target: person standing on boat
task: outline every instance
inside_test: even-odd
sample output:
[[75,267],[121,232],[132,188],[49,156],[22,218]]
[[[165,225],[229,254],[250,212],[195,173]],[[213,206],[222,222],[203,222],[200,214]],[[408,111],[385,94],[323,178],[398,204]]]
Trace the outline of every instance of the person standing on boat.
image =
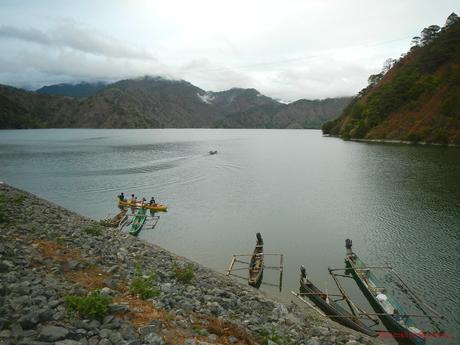
[[121,192],[121,194],[117,196],[120,202],[124,202],[125,201],[125,197],[123,192]]
[[131,195],[130,203],[133,205],[136,205],[134,204],[138,201],[137,200],[134,194]]
[[143,207],[145,205],[146,199],[144,198],[143,197],[140,203],[141,207]]
[[153,196],[152,196],[149,202],[149,205],[155,205],[156,203],[156,202]]

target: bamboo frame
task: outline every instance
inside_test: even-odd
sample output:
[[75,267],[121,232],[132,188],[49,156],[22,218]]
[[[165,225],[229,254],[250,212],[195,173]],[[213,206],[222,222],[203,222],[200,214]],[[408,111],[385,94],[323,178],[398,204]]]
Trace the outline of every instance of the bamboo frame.
[[[235,264],[238,263],[244,264],[249,266],[251,264],[245,261],[239,260],[238,257],[251,257],[255,254],[233,254],[231,260],[225,275],[228,276],[232,276],[243,279],[248,279],[246,278],[232,273],[233,271],[246,270],[250,267],[240,267],[234,268]],[[267,285],[277,287],[279,287],[280,292],[282,288],[283,269],[284,270],[283,264],[284,258],[284,254],[272,253],[260,253],[264,256],[280,256],[280,266],[269,266],[263,265],[263,269],[268,269],[279,270],[280,276],[278,285],[264,282],[262,282],[263,285]]]
[[[391,271],[398,279],[416,301],[415,303],[423,313],[423,315],[413,314],[398,314],[399,316],[416,317],[421,317],[428,318],[432,321],[432,325],[434,329],[441,331],[441,329],[437,323],[432,319],[435,318],[445,319],[445,317],[439,313],[433,308],[427,304],[420,298],[415,293],[395,270],[392,266],[366,266],[363,268],[357,268],[353,266],[343,269],[332,269],[335,270],[345,270],[343,271],[352,270],[358,273],[361,271],[369,271],[372,269],[386,269]],[[395,316],[394,314],[377,313],[373,314],[368,315],[387,316]],[[431,310],[435,315],[430,315],[424,310],[420,304]],[[381,290],[386,288],[377,288]]]

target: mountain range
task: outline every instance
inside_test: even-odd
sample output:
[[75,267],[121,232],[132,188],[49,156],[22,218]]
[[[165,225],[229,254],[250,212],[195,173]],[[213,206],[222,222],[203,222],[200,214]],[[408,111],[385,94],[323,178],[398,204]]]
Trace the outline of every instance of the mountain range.
[[170,80],[159,77],[143,77],[141,78],[123,80],[106,85],[101,83],[94,84],[84,83],[74,85],[61,84],[44,87],[34,92],[0,85],[0,128],[224,128],[320,128],[321,124],[339,116],[341,112],[350,101],[352,97],[335,98],[320,100],[301,100],[289,104],[285,104],[264,95],[254,89],[233,88],[229,90],[218,92],[206,91],[184,80]]

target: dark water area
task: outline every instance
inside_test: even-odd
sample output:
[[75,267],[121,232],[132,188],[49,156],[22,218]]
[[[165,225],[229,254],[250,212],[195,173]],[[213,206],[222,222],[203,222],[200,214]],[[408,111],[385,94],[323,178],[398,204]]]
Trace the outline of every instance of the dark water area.
[[[457,344],[459,339],[460,317],[460,149],[439,147],[347,142],[339,139],[322,137],[318,130],[214,130],[198,129],[164,130],[32,130],[0,132],[0,180],[38,195],[91,218],[98,219],[117,213],[115,196],[120,192],[154,198],[169,206],[169,212],[162,214],[155,230],[143,230],[139,237],[221,272],[225,271],[233,254],[251,252],[254,248],[256,232],[262,232],[266,252],[280,252],[285,254],[285,267],[282,293],[273,287],[262,285],[261,290],[284,301],[291,300],[290,290],[298,291],[299,264],[305,265],[310,279],[319,287],[332,293],[337,290],[326,268],[344,266],[344,239],[352,238],[355,252],[369,265],[391,264],[419,295],[448,318],[443,325],[450,339],[428,340],[427,344]],[[343,283],[355,302],[371,311],[355,283],[350,280]],[[395,296],[412,312],[417,312],[405,294],[395,292]],[[263,281],[276,283],[277,273],[267,271]],[[390,288],[396,285],[394,278],[378,274]],[[277,264],[274,258],[266,257],[266,265]],[[219,150],[217,155],[208,155],[209,150]],[[423,330],[426,323],[416,320]]]

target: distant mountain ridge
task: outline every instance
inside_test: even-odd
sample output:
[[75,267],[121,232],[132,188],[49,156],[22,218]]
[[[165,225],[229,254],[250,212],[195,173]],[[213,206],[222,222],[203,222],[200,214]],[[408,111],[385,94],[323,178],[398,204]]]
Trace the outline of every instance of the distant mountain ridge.
[[345,139],[369,139],[409,141],[414,143],[421,142],[460,145],[460,21],[456,13],[451,13],[443,29],[434,24],[422,30],[421,36],[412,38],[414,44],[409,53],[400,59],[387,61],[383,72],[369,77],[369,86],[361,91],[345,109],[338,119],[325,123],[322,127],[323,133],[341,137]]
[[86,82],[81,82],[76,84],[70,84],[64,83],[46,86],[44,86],[36,90],[37,93],[45,94],[50,95],[54,95],[67,96],[82,99],[86,98],[92,95],[98,91],[106,87],[107,83],[101,82],[96,82],[92,83]]
[[[170,80],[159,77],[145,77],[118,81],[107,85],[89,88],[87,84],[49,86],[40,92],[31,92],[7,86],[0,86],[0,128],[187,128],[320,128],[321,123],[336,117],[352,98],[308,101],[302,100],[287,105],[261,94],[257,90],[236,88],[219,92],[206,91],[184,80]],[[49,95],[57,91],[62,95]],[[87,92],[83,98],[83,89]]]

